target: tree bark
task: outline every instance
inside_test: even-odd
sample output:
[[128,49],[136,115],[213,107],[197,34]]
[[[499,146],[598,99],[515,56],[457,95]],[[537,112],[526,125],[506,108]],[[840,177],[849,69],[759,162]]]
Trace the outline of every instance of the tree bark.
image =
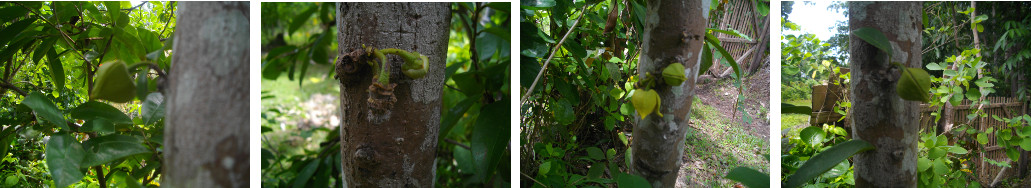
[[671,187],[675,185],[684,147],[684,140],[690,116],[690,111],[695,92],[695,86],[708,17],[709,0],[649,0],[647,7],[647,18],[644,26],[642,51],[639,61],[639,76],[644,79],[647,72],[653,75],[660,75],[663,68],[672,63],[682,63],[685,67],[686,81],[679,86],[671,86],[660,84],[654,88],[659,94],[662,102],[659,110],[664,116],[648,115],[643,120],[635,115],[636,125],[633,130],[631,165],[632,172],[645,178],[654,187]]
[[174,52],[169,81],[164,142],[163,186],[176,187],[248,187],[249,115],[249,2],[181,2],[179,8],[174,43]]
[[341,142],[343,178],[345,187],[432,187],[435,177],[435,157],[437,145],[445,61],[451,16],[449,3],[337,3],[338,53],[342,55],[365,46],[379,49],[392,48],[418,52],[428,57],[429,71],[425,78],[411,79],[400,73],[401,58],[394,55],[386,55],[390,64],[390,83],[397,83],[392,93],[396,100],[392,107],[381,109],[370,106],[368,90],[373,81],[370,67],[363,62],[351,65],[352,72],[341,71],[342,65],[337,65],[337,73],[341,83],[341,110],[342,115]]
[[[902,71],[887,62],[887,54],[852,34],[850,38],[850,64],[853,77],[851,82],[853,107],[851,120],[854,139],[867,141],[874,145],[876,149],[853,155],[856,187],[917,187],[917,148],[919,133],[919,102],[902,100],[896,93],[896,85]],[[894,54],[890,61],[900,63],[907,67],[921,68],[921,16],[922,6],[920,2],[849,2],[849,26],[851,31],[868,26],[882,31],[890,42]]]

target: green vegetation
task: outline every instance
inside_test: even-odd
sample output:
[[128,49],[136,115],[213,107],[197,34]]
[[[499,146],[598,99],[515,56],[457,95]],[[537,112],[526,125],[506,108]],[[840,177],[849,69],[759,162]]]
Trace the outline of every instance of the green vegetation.
[[[146,2],[139,4],[123,2],[0,2],[0,47],[0,68],[4,74],[0,78],[0,138],[3,158],[0,162],[0,187],[97,187],[158,186],[161,178],[164,122],[164,97],[160,91],[171,60],[173,35],[175,31],[175,2]],[[97,70],[102,63],[118,62],[110,70],[129,75],[111,76]]]
[[[1020,47],[1031,44],[1031,40],[1013,38],[1024,34],[1031,22],[1025,10],[1012,10],[1006,7],[1027,6],[1027,2],[977,2],[976,8],[969,2],[924,2],[923,68],[905,68],[898,87],[910,90],[898,90],[901,98],[924,102],[931,107],[932,125],[921,130],[918,156],[919,186],[976,187],[996,182],[980,182],[979,171],[974,164],[982,164],[977,154],[987,152],[991,134],[1010,159],[1003,161],[983,158],[988,164],[1011,168],[1010,162],[1018,161],[1018,153],[1031,148],[1031,129],[1025,129],[1030,119],[1027,115],[1017,114],[1011,118],[991,116],[980,107],[990,104],[986,97],[1014,97],[1026,102],[1028,86],[1025,81],[1013,78],[1025,75],[1031,70],[1027,65],[1018,65],[1007,59],[1024,59],[1026,48]],[[860,150],[855,143],[848,147],[847,129],[825,124],[821,127],[808,127],[807,115],[784,114],[782,118],[783,139],[782,178],[786,187],[808,186],[827,187],[850,187],[855,185],[850,159],[826,156],[850,156]],[[821,41],[808,34],[797,36],[789,35],[782,38],[783,64],[782,100],[794,106],[808,106],[810,102],[808,87],[821,83],[832,83],[838,79],[825,77],[828,71],[846,67],[848,46],[837,42],[843,36],[849,35],[840,28],[847,28],[847,22],[839,22],[837,35],[826,41]],[[934,125],[943,118],[947,106],[959,105],[966,100],[974,107],[965,117],[944,127]],[[886,43],[867,30],[859,29],[851,33],[882,49],[887,49]],[[972,119],[990,119],[1007,124],[1001,128],[976,129]],[[783,29],[798,30],[799,26],[791,22],[782,14]],[[847,117],[850,103],[840,103],[834,108]],[[1017,177],[992,186],[1017,186],[1013,182],[1026,177]],[[835,3],[829,8],[843,10],[848,7],[843,3]],[[847,53],[827,54],[822,52],[831,49],[842,50]],[[791,11],[791,3],[786,3],[787,11]]]
[[[334,3],[262,3],[262,45],[265,52],[262,61],[261,181],[265,187],[341,186],[339,124],[340,84],[334,77],[333,61],[337,46]],[[509,3],[452,3],[452,15],[445,70],[428,70],[447,72],[443,92],[440,130],[437,148],[436,187],[469,187],[506,185],[509,181],[509,153],[508,149],[484,151],[486,137],[501,143],[508,143],[508,129],[482,128],[484,124],[508,125],[508,113],[496,111],[501,106],[508,107],[508,94],[510,30]],[[406,75],[386,75],[420,78],[416,61],[405,63]],[[419,56],[390,49],[377,49],[387,57],[395,55],[414,57]],[[473,153],[483,153],[489,157],[473,157]],[[285,73],[286,79],[280,79]]]
[[[662,73],[640,77],[638,71],[643,24],[645,19],[646,2],[641,0],[612,1],[564,1],[537,0],[522,2],[520,19],[521,31],[521,92],[521,120],[520,133],[521,185],[536,187],[593,186],[650,186],[647,181],[629,172],[634,117],[663,116],[657,109],[662,103],[672,102],[661,100],[653,88],[679,85],[689,76],[675,64]],[[690,184],[724,187],[737,184],[729,179],[769,179],[762,171],[767,170],[768,158],[763,157],[769,147],[765,139],[750,135],[739,124],[742,117],[728,117],[732,110],[722,112],[701,102],[696,98],[692,106],[691,123],[687,128],[685,156],[690,169],[698,178],[687,178]],[[752,38],[735,31],[709,28],[705,38],[702,70],[692,74],[702,74],[715,58],[733,68],[733,86],[740,94],[744,87],[742,72],[713,34],[723,33],[744,38]],[[710,24],[723,16],[729,5],[724,1],[713,1],[710,11]],[[762,170],[742,169],[734,178],[723,179],[734,166],[745,166]],[[740,104],[746,95],[738,95],[734,106],[727,109],[742,109]],[[768,7],[766,1],[752,1],[762,12]]]

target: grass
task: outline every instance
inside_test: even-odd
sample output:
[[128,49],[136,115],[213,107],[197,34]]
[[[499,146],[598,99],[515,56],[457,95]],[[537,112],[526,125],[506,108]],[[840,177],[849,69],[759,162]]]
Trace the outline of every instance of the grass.
[[261,91],[268,91],[267,95],[275,96],[275,98],[267,99],[262,99],[262,106],[264,111],[267,105],[276,104],[295,104],[303,100],[316,93],[339,93],[340,89],[336,80],[332,77],[326,77],[327,70],[332,69],[330,66],[313,64],[308,68],[303,85],[299,85],[298,79],[290,80],[286,76],[282,76],[278,79],[274,80],[261,79]]
[[[782,114],[781,117],[781,128],[783,136],[797,135],[799,130],[798,131],[798,127],[808,125],[810,116],[806,115],[794,114]],[[784,102],[786,103],[798,106],[811,106],[811,99],[797,99],[795,100],[789,100]]]
[[690,126],[686,138],[686,147],[684,152],[688,156],[687,165],[694,165],[688,168],[693,174],[693,181],[714,187],[725,187],[734,186],[735,182],[723,178],[729,170],[739,166],[743,166],[769,173],[769,161],[766,155],[769,147],[767,140],[751,135],[742,127],[737,125],[739,117],[723,118],[722,114],[716,109],[703,103],[696,98],[692,106],[692,121],[694,125]]

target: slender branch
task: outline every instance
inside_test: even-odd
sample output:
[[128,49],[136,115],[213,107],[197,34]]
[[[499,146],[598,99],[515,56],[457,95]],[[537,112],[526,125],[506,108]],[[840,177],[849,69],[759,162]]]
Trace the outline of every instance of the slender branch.
[[[75,46],[74,42],[70,37],[69,35],[56,26],[56,25],[49,21],[44,17],[43,17],[41,13],[22,4],[17,2],[14,3],[28,10],[34,14],[39,17],[40,20],[44,20],[42,21],[47,24],[59,32],[66,43],[68,43],[73,49]],[[76,50],[76,51],[80,58],[81,58],[88,63],[89,61],[90,60],[86,59],[84,55]]]
[[464,144],[458,142],[454,140],[445,138],[445,141],[452,144],[459,146],[466,149],[470,149],[471,151],[471,147]]
[[520,174],[533,181],[538,184],[542,186],[546,187],[548,186],[540,182],[535,179],[524,173],[520,172]]
[[[167,23],[165,25],[159,34],[158,36],[163,36],[165,31],[168,27],[171,20],[170,19],[175,16],[175,11],[171,11],[171,12],[165,22]],[[171,10],[175,8],[170,6],[165,8],[167,9],[165,10]],[[169,4],[167,5],[171,5],[172,3],[173,2],[168,2]]]
[[94,168],[96,172],[97,179],[101,188],[105,188],[107,187],[106,178],[103,172],[103,168],[101,167],[104,165],[97,165],[99,166],[94,166]]
[[0,88],[3,88],[10,89],[23,96],[27,96],[28,94],[23,90],[10,83],[5,80],[1,83],[0,84]]
[[585,4],[581,10],[581,14],[574,22],[557,44],[555,46],[546,60],[544,65],[535,78],[533,82],[527,91],[522,98],[521,101],[525,102],[525,101],[533,91],[542,76],[547,69],[550,62],[554,55],[559,49],[564,42],[576,27],[581,19],[583,18],[586,11],[587,5]]

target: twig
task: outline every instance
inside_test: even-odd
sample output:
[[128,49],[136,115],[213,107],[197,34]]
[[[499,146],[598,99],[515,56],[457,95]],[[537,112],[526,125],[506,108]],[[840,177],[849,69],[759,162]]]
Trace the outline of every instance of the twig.
[[4,82],[0,83],[0,87],[14,90],[17,93],[23,96],[27,96],[27,93],[19,88],[10,83],[6,81],[2,81]]
[[471,147],[468,146],[464,144],[458,142],[454,140],[445,138],[445,141],[452,144],[471,150]]
[[550,62],[554,55],[559,49],[564,42],[576,27],[581,19],[583,18],[586,11],[587,5],[585,4],[581,10],[581,15],[577,18],[569,29],[555,46],[546,60],[544,65],[535,78],[534,81],[529,88],[520,101],[526,102],[526,100],[535,88],[541,77],[547,69]]
[[[171,11],[171,12],[169,16],[167,20],[166,18],[166,23],[164,27],[161,31],[158,36],[163,36],[164,33],[166,29],[167,29],[170,22],[170,19],[175,16],[175,11]],[[166,7],[166,10],[174,9],[174,7],[168,6],[170,7]],[[172,3],[173,2],[168,2],[169,4],[167,5],[171,5]]]
[[531,180],[540,185],[545,187],[549,187],[548,186],[538,181],[524,173],[520,172],[520,174]]
[[105,176],[103,172],[103,165],[98,165],[100,166],[94,166],[94,168],[97,174],[96,175],[98,181],[101,188],[106,188],[107,182],[106,184]]

